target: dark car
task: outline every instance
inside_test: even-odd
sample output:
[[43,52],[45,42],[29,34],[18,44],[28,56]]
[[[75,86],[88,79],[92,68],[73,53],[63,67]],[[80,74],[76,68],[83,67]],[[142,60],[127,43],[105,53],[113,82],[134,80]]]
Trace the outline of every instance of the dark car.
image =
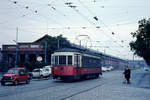
[[14,85],[18,85],[18,83],[23,82],[27,83],[26,84],[30,83],[30,76],[29,75],[24,68],[12,68],[10,69],[9,69],[7,73],[4,74],[1,80],[1,85],[5,85],[6,83],[10,83],[10,82],[14,84]]

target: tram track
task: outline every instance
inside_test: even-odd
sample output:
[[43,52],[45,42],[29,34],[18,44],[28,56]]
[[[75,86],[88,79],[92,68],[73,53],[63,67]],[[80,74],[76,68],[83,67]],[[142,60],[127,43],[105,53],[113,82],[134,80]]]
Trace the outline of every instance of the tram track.
[[[116,81],[114,80],[110,80],[112,81],[102,83],[102,84],[97,85],[93,87],[80,91],[76,93],[72,94],[71,95],[60,99],[61,100],[66,100],[74,96],[87,92],[92,90],[96,88],[104,85],[109,83],[113,81]],[[116,78],[116,80],[117,80],[117,79]]]
[[[88,87],[89,84],[91,83],[95,83],[95,81],[97,82],[97,80],[94,80],[96,81],[90,80],[91,82],[90,83],[85,81],[84,80],[84,84],[82,83],[83,84],[78,84],[78,85],[79,87],[77,87],[77,85],[76,87],[77,83],[76,85],[72,84],[69,86],[66,87],[68,88],[65,88],[53,91],[57,96],[57,93],[62,92],[62,91],[67,92],[68,89],[68,91],[71,90],[71,91],[74,90],[76,91],[73,93],[70,92],[68,93],[72,95],[64,96],[67,94],[63,94],[64,97],[60,98],[59,97],[63,96],[62,95],[58,95],[60,96],[55,98],[58,98],[56,100],[65,100],[72,97],[82,93],[87,92],[96,88],[104,85],[116,80],[112,79],[114,80],[109,80],[109,82],[107,78],[107,80],[104,80],[107,82],[103,82],[102,83],[100,79],[99,82],[101,82],[100,84],[97,85],[93,87],[93,86],[89,88],[85,89],[80,89],[78,88],[80,87],[83,87],[83,86]],[[42,92],[43,93],[39,93],[41,94],[37,96],[33,99],[37,99],[36,100],[41,97],[43,97],[48,94],[51,94],[52,91],[47,91],[46,93]],[[81,91],[77,91],[77,88],[79,89],[78,90],[82,90]],[[54,99],[53,97],[52,99]]]

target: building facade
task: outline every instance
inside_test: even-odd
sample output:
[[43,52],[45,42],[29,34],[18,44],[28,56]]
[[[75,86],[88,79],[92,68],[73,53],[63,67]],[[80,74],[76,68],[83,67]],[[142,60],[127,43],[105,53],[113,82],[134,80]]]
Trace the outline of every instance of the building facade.
[[145,61],[143,60],[128,60],[128,62],[130,65],[131,66],[133,67],[131,68],[140,68],[149,67]]
[[17,64],[21,64],[31,62],[37,62],[37,57],[40,57],[38,56],[42,57],[42,61],[40,62],[44,62],[45,55],[44,52],[45,54],[43,47],[38,43],[18,43],[18,45],[2,45],[2,62],[7,65],[4,66],[13,67]]
[[[50,38],[49,34],[44,36],[38,39],[33,42],[23,42],[17,43],[17,46],[16,44],[10,45],[2,45],[2,51],[1,49],[2,55],[2,59],[3,69],[7,71],[9,68],[14,67],[16,66],[14,65],[23,65],[23,67],[28,67],[30,70],[30,66],[31,67],[37,68],[35,66],[38,66],[38,64],[41,66],[46,64],[50,64],[51,62],[51,52],[49,52],[48,53],[46,44],[44,45],[40,44],[43,42],[46,42],[44,41]],[[41,61],[38,61],[37,58],[39,58],[40,56]],[[31,66],[32,64],[33,66]]]

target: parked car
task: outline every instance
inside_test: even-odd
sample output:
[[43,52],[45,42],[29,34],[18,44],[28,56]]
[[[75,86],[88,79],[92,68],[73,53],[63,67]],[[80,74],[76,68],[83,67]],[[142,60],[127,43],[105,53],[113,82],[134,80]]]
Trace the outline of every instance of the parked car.
[[113,70],[115,68],[112,66],[110,66],[110,69]]
[[102,69],[103,72],[110,71],[114,69],[112,66],[103,66]]
[[32,72],[32,78],[45,78],[50,77],[51,73],[51,67],[50,66],[46,66],[42,68],[34,69]]
[[29,75],[24,68],[12,68],[8,70],[8,72],[3,75],[1,81],[1,85],[5,85],[6,83],[10,83],[10,82],[14,84],[15,85],[17,85],[21,82],[25,82],[26,84],[30,83],[30,76]]
[[114,69],[112,68],[114,67],[110,66],[105,67],[107,68],[107,71],[110,71]]
[[105,67],[102,67],[102,72],[105,72],[109,70]]
[[148,67],[144,67],[145,72],[146,71],[149,71],[149,68]]

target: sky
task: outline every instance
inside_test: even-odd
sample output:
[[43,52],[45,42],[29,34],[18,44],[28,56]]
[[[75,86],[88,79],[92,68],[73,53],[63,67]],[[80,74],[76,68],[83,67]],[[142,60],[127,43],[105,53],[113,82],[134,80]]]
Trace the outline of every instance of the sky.
[[[71,42],[89,48],[111,55],[125,59],[133,59],[133,52],[130,50],[129,43],[134,40],[130,34],[131,32],[135,32],[138,28],[138,21],[144,18],[149,18],[150,14],[149,12],[150,6],[150,0],[1,0],[0,3],[0,48],[4,44],[14,44],[16,43],[12,40],[16,40],[17,27],[18,29],[18,42],[32,42],[46,34],[53,36],[63,35],[65,37]],[[134,59],[142,59],[136,56],[135,55]]]

